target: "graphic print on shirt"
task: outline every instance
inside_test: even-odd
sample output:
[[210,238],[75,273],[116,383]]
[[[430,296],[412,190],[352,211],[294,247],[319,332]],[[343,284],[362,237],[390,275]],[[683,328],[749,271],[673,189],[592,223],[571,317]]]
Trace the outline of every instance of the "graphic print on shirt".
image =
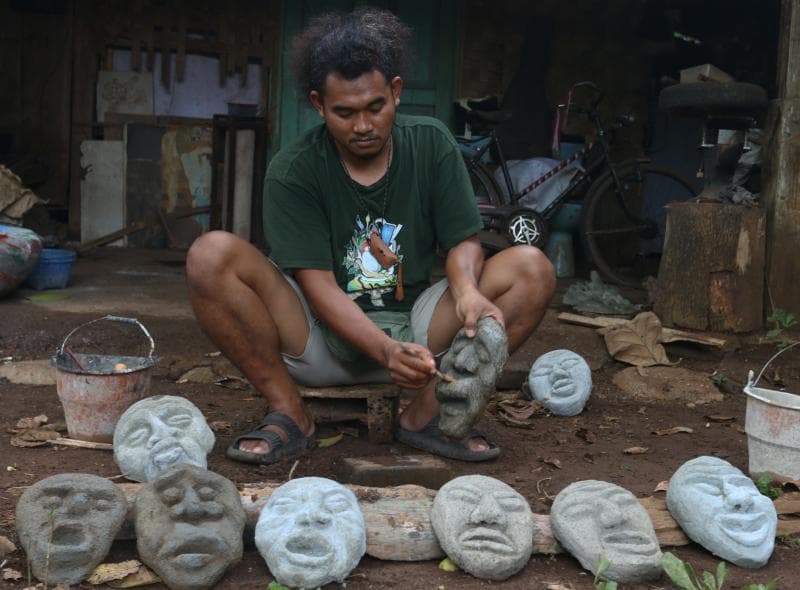
[[369,236],[374,230],[378,233],[391,251],[402,260],[399,244],[396,239],[402,228],[402,224],[393,224],[380,217],[372,222],[368,214],[365,222],[361,220],[360,216],[356,218],[353,234],[345,250],[345,254],[342,263],[346,270],[347,280],[346,291],[352,299],[356,299],[365,293],[369,294],[372,305],[382,308],[385,304],[382,299],[383,293],[393,292],[397,282],[396,274],[398,265],[385,270],[370,251]]

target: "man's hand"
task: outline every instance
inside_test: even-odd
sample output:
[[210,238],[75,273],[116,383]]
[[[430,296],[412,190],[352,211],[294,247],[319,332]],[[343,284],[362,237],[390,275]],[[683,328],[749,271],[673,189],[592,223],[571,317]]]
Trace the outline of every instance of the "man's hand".
[[471,338],[475,336],[476,331],[476,327],[478,320],[484,317],[492,317],[505,329],[504,319],[502,311],[475,288],[464,290],[456,300],[456,314],[466,330],[466,335]]
[[414,390],[419,389],[428,384],[435,375],[436,371],[435,361],[431,352],[425,347],[415,343],[409,343],[392,340],[384,349],[384,365],[387,369],[394,383],[404,388]]

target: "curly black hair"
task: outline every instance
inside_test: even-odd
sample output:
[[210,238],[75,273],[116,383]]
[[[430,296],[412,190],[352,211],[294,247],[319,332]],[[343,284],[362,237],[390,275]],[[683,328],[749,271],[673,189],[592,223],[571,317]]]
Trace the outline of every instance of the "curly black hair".
[[306,96],[313,90],[323,94],[325,81],[329,74],[334,73],[348,80],[352,80],[366,73],[377,70],[390,80],[396,76],[402,76],[408,65],[411,28],[389,11],[361,5],[349,14],[327,13],[313,18],[306,27],[293,41],[291,59],[292,69],[302,93]]

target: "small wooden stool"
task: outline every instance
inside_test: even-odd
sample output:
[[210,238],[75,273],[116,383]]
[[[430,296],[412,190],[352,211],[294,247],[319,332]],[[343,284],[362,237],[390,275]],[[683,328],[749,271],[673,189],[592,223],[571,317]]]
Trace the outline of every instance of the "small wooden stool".
[[373,443],[387,443],[392,441],[398,412],[400,388],[392,384],[365,384],[359,385],[317,388],[298,387],[301,395],[315,419],[324,422],[334,422],[350,420],[359,420],[367,424],[369,441]]

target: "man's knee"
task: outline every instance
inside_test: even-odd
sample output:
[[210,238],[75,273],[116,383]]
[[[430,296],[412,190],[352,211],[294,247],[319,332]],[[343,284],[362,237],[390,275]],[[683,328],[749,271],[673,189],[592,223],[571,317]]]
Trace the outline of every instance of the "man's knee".
[[190,285],[195,286],[206,284],[221,276],[222,272],[229,267],[239,240],[238,236],[222,231],[211,231],[197,238],[192,244],[187,254],[186,263],[187,279]]
[[556,284],[555,269],[551,262],[540,249],[532,246],[520,245],[507,249],[512,256],[512,265],[514,269],[515,279],[521,286],[531,293],[531,295],[539,304],[549,302],[555,292]]

